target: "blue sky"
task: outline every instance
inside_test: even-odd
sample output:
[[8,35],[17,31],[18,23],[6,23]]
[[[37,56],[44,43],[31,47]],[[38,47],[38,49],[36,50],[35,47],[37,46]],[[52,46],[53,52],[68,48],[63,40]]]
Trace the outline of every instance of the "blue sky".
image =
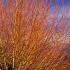
[[[70,0],[64,0],[64,6],[70,6]],[[56,0],[59,5],[61,5],[61,1],[63,0]],[[5,3],[9,0],[2,0],[3,4],[7,4]],[[54,1],[52,0],[46,0],[49,1]],[[13,0],[14,2],[16,1],[14,0]]]
[[[64,6],[70,6],[70,0],[64,0]],[[61,1],[63,0],[57,0],[58,3],[61,4]]]
[[[64,8],[65,10],[69,10],[69,13],[70,11],[70,0],[64,0]],[[55,6],[54,0],[50,0],[45,0],[49,2],[51,1],[51,10],[53,11],[55,8]],[[62,0],[56,0],[55,1],[57,1],[58,6],[59,5],[62,10],[64,10],[61,8],[63,8],[62,4]],[[1,0],[4,7],[6,7],[7,3],[8,0]],[[16,4],[16,0],[12,0],[14,4]],[[70,12],[69,14],[68,12],[67,14],[70,15]],[[28,1],[30,0],[26,0]],[[42,1],[44,0],[40,0]]]
[[70,6],[70,0],[64,0],[65,2],[64,1],[65,5],[66,6]]

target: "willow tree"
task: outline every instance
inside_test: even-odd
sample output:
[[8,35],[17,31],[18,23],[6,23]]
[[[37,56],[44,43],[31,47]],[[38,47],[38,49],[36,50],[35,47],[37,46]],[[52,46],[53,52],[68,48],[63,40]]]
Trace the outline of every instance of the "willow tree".
[[[51,69],[55,70],[59,69],[59,66],[62,70],[66,69],[62,67],[65,65],[63,63],[65,62],[64,59],[66,53],[64,52],[66,51],[62,51],[65,47],[64,43],[61,42],[61,41],[66,39],[64,38],[68,36],[66,35],[65,37],[65,25],[66,27],[64,20],[64,11],[59,10],[61,9],[57,1],[58,0],[7,0],[7,4],[6,7],[3,7],[0,2],[0,6],[1,4],[0,9],[1,10],[0,13],[1,17],[0,18],[1,23],[0,27],[0,46],[4,46],[2,47],[1,48],[3,52],[3,56],[4,54],[5,59],[3,59],[5,62],[5,64],[12,64],[14,70],[51,70]],[[52,6],[52,2],[55,8],[55,9],[53,13]],[[61,16],[59,21],[59,12],[61,12],[62,18]],[[62,1],[61,3],[63,7],[64,4],[64,0],[60,0]],[[70,65],[68,65],[64,67],[68,67]],[[69,27],[66,29],[69,30]],[[6,51],[3,50],[6,48]]]

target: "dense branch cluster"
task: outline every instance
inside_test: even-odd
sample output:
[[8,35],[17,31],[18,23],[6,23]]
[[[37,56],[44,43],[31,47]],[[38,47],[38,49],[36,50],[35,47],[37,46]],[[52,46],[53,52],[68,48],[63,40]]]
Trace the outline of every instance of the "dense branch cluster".
[[0,66],[4,65],[5,70],[7,70],[7,67],[10,65],[15,70],[70,70],[70,37],[70,21],[67,21],[70,17],[66,17],[65,14],[65,10],[61,10],[61,6],[64,8],[64,0],[61,0],[61,4],[60,6],[57,1],[58,0],[7,0],[7,1],[3,6],[2,0],[0,0]]

